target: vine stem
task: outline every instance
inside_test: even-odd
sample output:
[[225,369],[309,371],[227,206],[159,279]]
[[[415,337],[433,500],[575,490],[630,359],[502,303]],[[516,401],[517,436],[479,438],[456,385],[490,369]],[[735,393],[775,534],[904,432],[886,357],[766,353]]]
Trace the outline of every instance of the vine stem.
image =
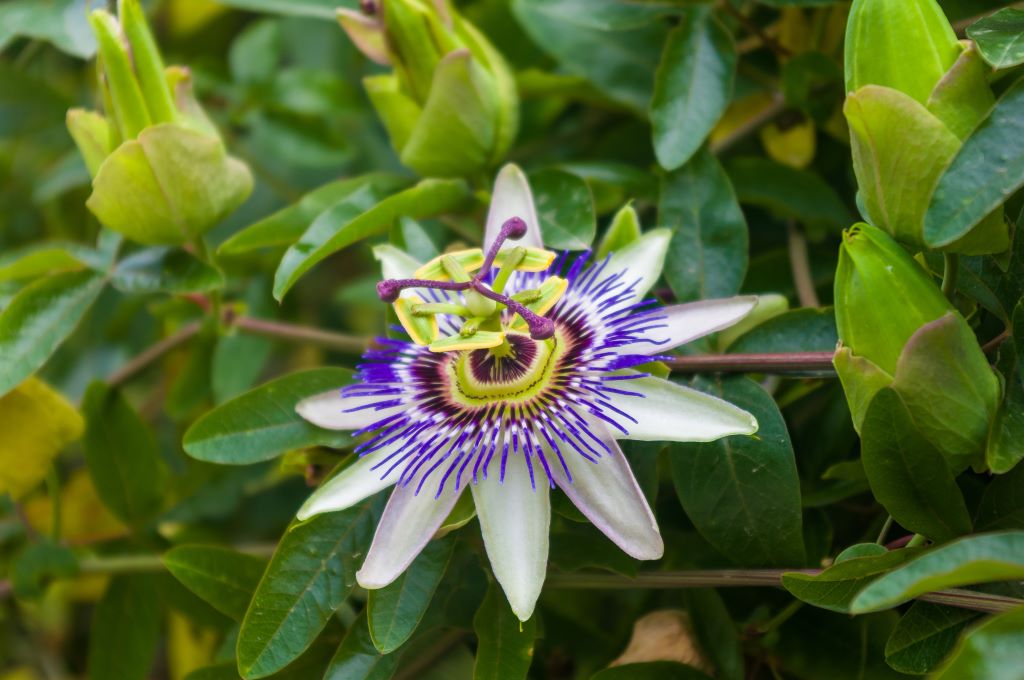
[[804,373],[809,372],[835,374],[832,362],[833,352],[797,352],[795,353],[767,353],[681,356],[673,357],[665,362],[673,372],[684,373],[718,372],[723,373]]
[[107,383],[112,386],[118,386],[132,378],[158,359],[189,340],[199,332],[202,325],[198,322],[192,322],[182,327],[176,332],[151,346],[112,373],[107,378]]
[[957,283],[959,272],[959,256],[952,253],[944,253],[944,264],[942,284],[942,292],[951,303],[955,303],[955,296]]
[[[641,572],[634,577],[601,573],[548,573],[546,587],[558,589],[614,590],[625,589],[671,589],[739,587],[782,587],[782,574],[795,572],[811,575],[821,573],[820,569],[724,569],[710,570]],[[1024,600],[1004,596],[959,589],[948,589],[920,595],[915,599],[988,613],[997,613],[1024,605]],[[80,561],[80,574],[116,574],[162,572],[165,568],[161,554],[127,554],[126,555],[86,557]],[[275,547],[272,543],[237,547],[242,552],[267,557],[273,554]],[[10,581],[0,580],[0,600],[11,593]]]
[[816,308],[821,306],[814,283],[810,263],[807,242],[803,233],[794,220],[788,220],[787,225],[788,250],[794,284],[802,307]]
[[354,336],[336,333],[320,329],[242,316],[234,319],[233,324],[238,330],[247,333],[280,340],[308,343],[351,354],[361,354],[371,342],[371,338]]
[[[819,574],[823,570],[813,569],[763,569],[759,570],[709,570],[650,572],[642,572],[633,578],[615,574],[576,574],[554,573],[547,576],[546,585],[551,588],[608,590],[613,589],[669,589],[737,587],[781,587],[783,574],[796,572],[811,575]],[[919,595],[914,599],[988,613],[999,613],[1024,605],[1024,600],[960,589],[949,589]]]

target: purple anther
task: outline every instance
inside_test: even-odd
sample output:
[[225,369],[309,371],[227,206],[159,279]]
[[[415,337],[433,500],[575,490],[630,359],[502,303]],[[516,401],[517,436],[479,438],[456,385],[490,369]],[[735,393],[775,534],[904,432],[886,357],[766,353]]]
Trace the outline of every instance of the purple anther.
[[480,270],[481,274],[484,274],[490,270],[497,255],[506,239],[518,240],[527,234],[527,226],[524,220],[518,217],[512,217],[503,223],[498,235],[488,252],[485,260]]
[[535,313],[519,302],[507,296],[495,292],[475,278],[471,283],[473,290],[490,299],[503,304],[526,321],[529,328],[531,337],[536,340],[543,340],[553,337],[555,328],[554,323],[549,319]]
[[389,279],[377,283],[377,293],[382,301],[390,303],[394,302],[398,299],[400,291],[407,288],[424,288],[454,291],[462,291],[470,288],[470,282],[449,282],[420,279]]

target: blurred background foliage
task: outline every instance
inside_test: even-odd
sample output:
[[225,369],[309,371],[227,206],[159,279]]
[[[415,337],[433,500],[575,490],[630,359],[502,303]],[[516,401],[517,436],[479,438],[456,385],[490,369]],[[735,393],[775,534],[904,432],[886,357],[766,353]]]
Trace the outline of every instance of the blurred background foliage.
[[[0,423],[0,477],[8,490],[17,488],[17,452],[35,446],[60,454],[46,483],[0,499],[0,572],[17,593],[0,592],[0,679],[143,677],[200,680],[236,678],[232,656],[242,607],[214,596],[210,604],[157,563],[97,568],[95,560],[111,555],[159,554],[174,545],[204,543],[251,548],[258,556],[232,566],[241,584],[261,567],[314,482],[337,458],[332,451],[314,446],[250,466],[219,466],[186,457],[181,436],[198,416],[257,385],[299,369],[354,363],[352,352],[205,327],[113,397],[86,389],[94,380],[108,378],[142,350],[204,315],[188,295],[134,293],[106,287],[83,322],[40,372],[42,400]],[[541,197],[583,186],[581,204],[553,204],[572,224],[562,246],[587,246],[629,200],[646,226],[665,225],[677,211],[709,209],[710,223],[721,231],[707,242],[721,257],[713,276],[694,278],[681,251],[670,252],[663,297],[685,299],[736,292],[778,293],[803,310],[779,328],[747,333],[733,351],[832,351],[837,340],[829,306],[840,233],[858,215],[843,104],[842,49],[848,3],[813,0],[714,3],[724,33],[710,59],[736,60],[734,84],[720,93],[722,107],[695,162],[670,173],[659,168],[648,111],[662,50],[682,0],[473,0],[457,3],[514,67],[522,104],[520,132],[508,158],[530,172]],[[407,176],[361,86],[362,77],[383,71],[353,48],[333,17],[338,0],[163,0],[145,4],[167,63],[189,65],[198,95],[231,152],[251,167],[256,188],[244,205],[207,235],[212,248],[331,180],[382,171]],[[802,605],[782,590],[597,590],[548,588],[543,596],[530,678],[588,678],[614,661],[682,660],[722,678],[886,678],[927,671],[941,660],[976,613],[919,602],[911,607],[927,625],[947,616],[937,633],[913,638],[914,653],[893,663],[886,643],[900,618],[895,610],[855,617]],[[4,267],[42,241],[104,246],[98,223],[85,207],[90,176],[64,125],[69,107],[100,108],[86,0],[4,0],[0,13],[0,309],[21,289],[25,279]],[[674,462],[656,447],[636,466],[668,543],[665,568],[820,567],[846,545],[874,541],[885,519],[857,463],[857,442],[839,384],[826,379],[769,380],[788,427],[777,425],[784,451],[795,451],[801,497],[796,536],[774,534],[772,509],[756,508],[767,543],[753,553],[726,516],[695,530],[695,507],[684,508],[674,490],[697,507],[715,490],[708,471]],[[381,331],[386,317],[372,290],[379,273],[368,242],[359,242],[310,272],[279,304],[271,294],[280,245],[218,258],[228,284],[223,296],[240,316],[326,328],[361,338]],[[382,667],[366,640],[344,639],[367,659],[359,672],[338,666],[332,678],[472,678],[474,614],[487,589],[476,532],[462,532],[437,596],[417,634]],[[155,452],[147,467],[129,471],[150,480],[138,497],[112,501],[95,474],[81,417],[71,404],[146,423],[125,446]],[[395,220],[389,239],[424,259],[453,243],[479,240],[489,182],[482,181],[466,211],[439,219]],[[554,531],[551,562],[568,572],[592,566],[629,576],[639,567],[564,506]],[[307,653],[277,677],[319,678],[347,629],[358,630],[360,596],[344,605]],[[942,6],[960,34],[972,20],[1008,3],[985,0],[943,0]],[[789,263],[795,237],[809,248],[809,286],[798,289]],[[960,486],[973,509],[983,502],[987,479],[970,473]],[[643,678],[702,678],[676,666],[651,665]],[[1020,520],[994,509],[982,528],[1022,528]],[[731,185],[743,213],[732,214],[715,192]],[[744,404],[769,424],[775,407]],[[743,404],[743,383],[724,388]],[[1005,75],[994,83],[997,94],[1014,79]],[[641,678],[603,670],[599,678]],[[728,177],[717,181],[713,153]]]

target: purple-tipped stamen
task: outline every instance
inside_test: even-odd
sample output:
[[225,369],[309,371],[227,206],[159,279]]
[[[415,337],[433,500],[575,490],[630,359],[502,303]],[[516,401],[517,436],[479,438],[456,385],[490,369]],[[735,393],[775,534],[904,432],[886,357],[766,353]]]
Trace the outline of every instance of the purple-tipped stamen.
[[527,225],[520,217],[512,217],[504,222],[495,241],[490,247],[480,271],[485,273],[491,268],[497,255],[504,243],[507,239],[518,240],[527,234]]
[[495,241],[490,248],[482,265],[477,274],[469,282],[449,282],[420,279],[389,279],[377,283],[377,293],[382,302],[391,303],[397,301],[401,291],[407,288],[422,288],[452,291],[463,291],[472,289],[489,299],[501,303],[524,319],[529,329],[531,337],[536,340],[545,340],[554,336],[555,326],[553,321],[532,311],[524,305],[508,296],[493,291],[483,282],[504,242],[508,239],[518,240],[527,234],[527,225],[520,217],[512,217],[504,222]]

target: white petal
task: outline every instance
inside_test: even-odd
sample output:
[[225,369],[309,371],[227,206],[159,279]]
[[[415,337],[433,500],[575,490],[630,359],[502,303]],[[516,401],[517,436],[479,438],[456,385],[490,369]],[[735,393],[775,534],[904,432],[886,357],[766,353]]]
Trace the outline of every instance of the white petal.
[[465,487],[456,492],[449,482],[440,498],[435,498],[436,487],[428,481],[419,494],[415,494],[416,480],[407,486],[397,486],[390,498],[379,523],[365,561],[355,576],[359,585],[367,589],[377,589],[388,585],[401,575],[430,540],[449,514]]
[[526,222],[528,232],[519,240],[507,242],[507,247],[522,246],[544,248],[537,213],[527,178],[520,168],[513,164],[507,164],[499,172],[496,178],[486,223],[483,245],[485,254],[497,237],[503,223],[512,217],[518,217]]
[[397,475],[389,475],[385,481],[380,478],[388,468],[384,467],[374,470],[370,469],[387,454],[388,448],[355,461],[336,475],[324,483],[306,500],[297,513],[297,518],[302,521],[321,513],[343,510],[396,483]]
[[620,354],[660,354],[709,334],[729,327],[746,317],[758,304],[758,296],[740,296],[725,299],[707,300],[670,306],[654,310],[652,315],[667,317],[653,322],[661,327],[646,331],[645,336],[653,342],[635,342],[616,349]]
[[323,428],[335,430],[357,430],[374,424],[399,410],[401,406],[382,409],[371,408],[370,405],[387,400],[380,396],[355,396],[343,397],[339,389],[302,399],[296,406],[296,410],[300,416],[313,424]]
[[546,575],[549,543],[550,503],[548,483],[540,464],[534,461],[536,489],[532,488],[528,471],[521,456],[509,456],[504,483],[499,482],[499,465],[495,461],[490,467],[489,477],[471,486],[485,546],[494,575],[504,591],[513,611],[524,622],[532,615]]
[[382,279],[403,279],[412,278],[414,274],[423,264],[404,251],[394,246],[386,244],[377,246],[373,248],[374,257],[381,263]]
[[614,252],[602,274],[609,275],[624,269],[629,269],[625,280],[628,284],[640,279],[634,290],[633,301],[642,300],[660,277],[671,238],[671,230],[660,228],[648,232],[622,249]]
[[590,421],[590,428],[611,448],[611,453],[602,452],[602,456],[596,463],[587,460],[581,456],[563,452],[572,477],[571,483],[566,477],[561,465],[555,462],[551,468],[557,484],[574,504],[589,520],[626,553],[637,559],[652,560],[662,558],[664,545],[654,516],[634,477],[627,460],[618,445],[599,421]]
[[608,398],[613,405],[636,419],[636,423],[621,418],[617,419],[629,433],[625,435],[615,429],[610,430],[618,438],[649,441],[707,442],[729,435],[752,434],[757,431],[758,425],[754,416],[726,401],[704,393],[657,377],[648,376],[642,378],[620,381],[615,386],[624,390],[642,393],[645,397],[638,397],[613,394]]

